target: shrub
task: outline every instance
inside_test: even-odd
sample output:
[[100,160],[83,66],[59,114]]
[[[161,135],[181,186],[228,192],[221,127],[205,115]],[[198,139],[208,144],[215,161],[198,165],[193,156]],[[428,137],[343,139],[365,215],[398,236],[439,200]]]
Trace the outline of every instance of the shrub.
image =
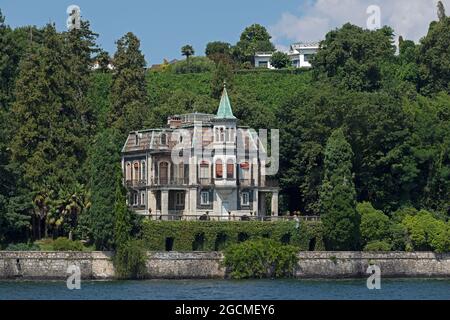
[[119,245],[115,254],[113,262],[116,272],[116,276],[120,279],[139,279],[144,278],[146,269],[146,251],[143,244],[142,240],[130,240],[125,243],[120,245]]
[[189,66],[186,59],[178,62],[171,66],[171,71],[176,74],[198,73],[209,72],[213,71],[215,67],[214,62],[209,59],[205,57],[190,57],[189,62]]
[[79,241],[74,241],[67,239],[69,238],[60,237],[53,241],[53,250],[56,251],[83,251],[84,247],[82,243]]
[[380,241],[384,240],[389,236],[390,222],[389,217],[385,215],[382,211],[375,209],[369,202],[367,202],[357,204],[357,210],[361,217],[360,229],[361,239],[363,245],[370,242],[376,241]]
[[408,241],[407,232],[407,231],[404,225],[400,223],[391,223],[389,232],[390,234],[390,243],[392,244],[392,248],[391,249],[395,251],[403,251],[406,249],[406,245]]
[[268,239],[257,239],[248,241],[238,244],[234,244],[225,250],[225,258],[224,263],[228,270],[231,278],[239,279],[250,278],[288,277],[293,275],[298,261],[298,255],[297,257],[298,248],[288,245],[283,245],[276,241]]
[[406,229],[408,234],[408,242],[411,249],[418,250],[433,250],[437,252],[446,252],[450,251],[450,232],[448,223],[441,220],[436,219],[433,214],[422,209],[416,216],[407,216],[403,219],[402,223]]
[[40,249],[38,245],[31,243],[18,243],[16,244],[9,244],[6,248],[5,250],[8,251],[39,251]]
[[372,241],[368,243],[367,243],[365,247],[364,246],[364,251],[391,251],[392,245],[385,241]]
[[39,246],[40,250],[43,251],[53,251],[53,244],[54,240],[50,238],[46,238],[36,241],[35,242],[36,245]]

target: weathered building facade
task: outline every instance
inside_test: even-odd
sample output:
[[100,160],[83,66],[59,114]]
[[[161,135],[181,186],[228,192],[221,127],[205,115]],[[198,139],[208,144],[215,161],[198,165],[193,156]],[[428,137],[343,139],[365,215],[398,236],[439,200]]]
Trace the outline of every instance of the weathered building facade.
[[226,89],[224,89],[217,115],[196,113],[168,117],[168,127],[139,131],[130,133],[122,150],[122,165],[125,184],[128,190],[128,204],[137,213],[149,216],[154,219],[197,219],[201,216],[219,219],[239,218],[243,216],[255,216],[278,215],[278,189],[276,181],[266,175],[270,164],[263,144],[254,130],[240,125],[233,113]]

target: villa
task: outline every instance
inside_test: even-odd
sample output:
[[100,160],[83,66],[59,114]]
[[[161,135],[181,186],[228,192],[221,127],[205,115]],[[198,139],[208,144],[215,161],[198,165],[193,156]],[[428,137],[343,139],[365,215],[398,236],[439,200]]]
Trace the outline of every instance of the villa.
[[153,219],[170,220],[210,219],[227,220],[231,218],[244,220],[251,217],[278,216],[278,199],[279,189],[275,180],[266,175],[270,162],[267,158],[264,146],[256,132],[250,128],[239,125],[239,120],[234,116],[226,88],[224,88],[217,114],[194,113],[181,115],[175,115],[168,118],[167,127],[131,132],[122,150],[122,164],[124,179],[128,192],[128,204],[136,213],[148,216]]
[[[290,45],[290,51],[286,52],[291,60],[293,67],[300,68],[311,68],[311,63],[310,63],[312,56],[316,54],[319,49],[320,43],[318,42],[300,42]],[[264,68],[275,69],[270,62],[273,52],[256,52],[254,59],[255,61],[255,67],[260,68]]]

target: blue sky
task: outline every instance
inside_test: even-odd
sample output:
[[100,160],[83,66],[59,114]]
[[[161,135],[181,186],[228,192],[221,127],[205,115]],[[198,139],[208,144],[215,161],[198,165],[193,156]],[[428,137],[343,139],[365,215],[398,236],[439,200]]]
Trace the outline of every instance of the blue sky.
[[[392,26],[399,36],[417,41],[426,34],[430,21],[436,19],[436,0],[223,0],[153,0],[149,1],[137,0],[116,1],[98,0],[41,0],[37,1],[15,0],[1,0],[0,5],[9,25],[13,27],[32,24],[42,26],[49,22],[54,22],[59,30],[64,30],[67,17],[66,10],[69,5],[76,4],[81,8],[82,16],[90,21],[93,30],[101,35],[97,41],[101,47],[111,53],[115,52],[115,41],[128,31],[135,33],[141,40],[142,48],[148,64],[160,63],[164,59],[180,58],[180,47],[186,44],[193,44],[197,55],[203,55],[206,44],[211,41],[220,40],[234,44],[245,27],[254,23],[259,23],[267,27],[273,37],[273,41],[279,49],[284,49],[291,43],[297,41],[320,41],[328,31],[349,21],[364,27],[368,16],[366,10],[368,6],[374,4],[381,8],[381,23]],[[443,0],[448,12],[450,12],[450,0]]]
[[54,22],[59,30],[64,30],[67,17],[66,8],[72,4],[78,5],[81,9],[83,17],[91,22],[92,29],[100,35],[98,42],[106,50],[111,53],[115,51],[115,41],[128,31],[135,33],[141,40],[142,48],[148,63],[159,63],[164,58],[180,58],[180,50],[181,46],[188,43],[193,45],[198,55],[203,54],[207,42],[217,40],[235,43],[244,28],[253,23],[259,23],[265,25],[274,24],[285,9],[295,12],[299,6],[299,1],[281,0],[261,0],[257,1],[237,0],[218,1],[214,0],[190,0],[149,1],[131,0],[124,1],[88,0],[42,0],[36,1],[14,0],[1,0],[0,5],[8,24],[14,27],[29,24],[41,26],[50,21]]

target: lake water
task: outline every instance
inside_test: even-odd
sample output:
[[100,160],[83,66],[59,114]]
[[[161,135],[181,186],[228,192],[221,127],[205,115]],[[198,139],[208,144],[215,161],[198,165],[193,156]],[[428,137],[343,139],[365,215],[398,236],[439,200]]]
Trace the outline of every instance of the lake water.
[[289,279],[285,280],[248,280],[242,281],[220,280],[159,280],[137,281],[82,281],[80,290],[68,290],[65,281],[0,281],[0,300],[46,299],[67,300],[93,299],[108,300],[125,300],[129,299],[146,300],[261,300],[275,300],[279,299],[296,300],[317,300],[340,299],[348,300],[369,299],[402,299],[424,300],[429,299],[450,300],[450,279],[382,279],[380,290],[367,290],[365,279],[349,280],[304,280]]

